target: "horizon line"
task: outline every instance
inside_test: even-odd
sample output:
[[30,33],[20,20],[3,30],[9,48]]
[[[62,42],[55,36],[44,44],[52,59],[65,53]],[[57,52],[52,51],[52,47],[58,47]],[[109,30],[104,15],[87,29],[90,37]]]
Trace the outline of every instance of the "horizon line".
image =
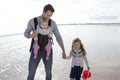
[[61,23],[56,25],[120,25],[120,23],[108,23],[110,22],[106,23],[101,23],[103,22],[99,23],[93,23],[87,22],[89,23]]

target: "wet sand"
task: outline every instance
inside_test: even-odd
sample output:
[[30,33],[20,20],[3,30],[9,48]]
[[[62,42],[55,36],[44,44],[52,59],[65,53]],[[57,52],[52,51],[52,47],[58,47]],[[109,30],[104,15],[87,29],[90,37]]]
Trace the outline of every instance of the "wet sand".
[[[65,45],[66,51],[67,56],[71,47],[71,45],[72,39],[79,36],[81,38],[87,52],[87,55],[91,69],[92,77],[88,80],[120,80],[120,63],[119,65],[120,57],[119,59],[120,53],[119,55],[120,51],[119,47],[120,45],[120,34],[118,30],[120,30],[120,27],[109,26],[109,28],[107,27],[94,27],[96,26],[90,27],[89,26],[81,27],[75,26],[77,27],[71,26],[64,27],[64,32],[63,29],[63,27],[60,26],[60,31],[63,37]],[[26,80],[28,71],[28,63],[30,54],[28,50],[29,50],[30,40],[26,39],[23,35],[12,35],[14,36],[10,36],[0,37],[0,80]],[[53,59],[53,67],[52,71],[53,75],[53,80],[69,80],[69,76],[71,64],[71,60],[63,60],[61,54],[61,50],[54,37],[54,41],[55,45],[53,45],[53,52],[54,50]],[[42,62],[42,60],[38,67],[35,78],[35,80],[45,80],[45,75],[44,66]],[[86,69],[86,66],[83,68]],[[67,34],[70,33],[72,34]]]

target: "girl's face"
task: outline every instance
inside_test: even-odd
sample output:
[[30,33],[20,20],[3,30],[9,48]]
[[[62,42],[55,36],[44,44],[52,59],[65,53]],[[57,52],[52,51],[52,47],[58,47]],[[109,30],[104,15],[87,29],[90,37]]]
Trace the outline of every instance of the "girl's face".
[[78,50],[80,49],[80,45],[82,45],[78,42],[74,42],[76,43],[73,43],[73,49]]

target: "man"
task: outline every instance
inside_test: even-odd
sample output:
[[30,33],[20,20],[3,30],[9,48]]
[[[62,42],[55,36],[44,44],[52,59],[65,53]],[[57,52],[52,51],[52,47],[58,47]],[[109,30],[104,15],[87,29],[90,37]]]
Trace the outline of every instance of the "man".
[[[30,50],[31,54],[30,58],[29,63],[28,75],[27,80],[34,80],[34,77],[39,63],[42,58],[43,60],[43,62],[45,66],[46,78],[46,80],[52,80],[52,52],[53,54],[52,49],[51,47],[51,53],[48,60],[46,60],[46,51],[42,51],[40,50],[39,49],[38,54],[36,59],[34,59],[34,45],[32,45],[32,49]],[[66,56],[63,42],[62,38],[57,27],[56,23],[55,23],[52,19],[50,24],[51,29],[51,33],[55,35],[56,39],[62,50],[62,58],[65,58]],[[46,6],[45,4],[42,15],[37,17],[37,21],[39,26],[40,24],[40,20],[43,19],[47,19],[49,23],[50,18],[53,14],[54,13],[54,9],[52,5],[51,4],[47,4]],[[32,19],[28,22],[28,25],[24,33],[24,36],[28,38],[33,38],[31,39],[35,38],[36,35],[34,31],[36,30],[34,24],[34,18]],[[31,32],[31,31],[33,31],[32,35]]]

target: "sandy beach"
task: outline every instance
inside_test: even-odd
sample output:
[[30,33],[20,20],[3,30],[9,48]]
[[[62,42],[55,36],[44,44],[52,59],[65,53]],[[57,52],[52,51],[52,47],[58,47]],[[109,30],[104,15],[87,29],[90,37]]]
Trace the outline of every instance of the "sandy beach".
[[[120,26],[117,26],[111,25],[112,26],[102,25],[62,25],[61,26],[59,25],[60,32],[63,37],[64,43],[65,44],[66,54],[69,55],[69,51],[71,48],[71,43],[74,37],[80,37],[84,45],[87,52],[87,55],[91,69],[92,77],[89,79],[87,80],[120,80],[120,62],[119,64],[120,58],[119,59],[120,53],[120,48],[119,50],[120,44]],[[30,54],[28,50],[29,50],[30,40],[25,38],[23,35],[24,34],[15,34],[17,35],[1,36],[0,39],[0,80],[26,80],[28,71],[28,63]],[[55,45],[53,45],[53,52],[54,50],[53,58],[53,67],[52,71],[53,75],[53,80],[69,80],[69,76],[71,65],[71,60],[63,60],[61,54],[61,50],[59,46],[56,41],[55,37],[54,36],[54,41]],[[42,60],[38,67],[35,78],[35,80],[45,80],[45,75],[44,66],[42,62]],[[86,66],[83,68],[86,69]]]

